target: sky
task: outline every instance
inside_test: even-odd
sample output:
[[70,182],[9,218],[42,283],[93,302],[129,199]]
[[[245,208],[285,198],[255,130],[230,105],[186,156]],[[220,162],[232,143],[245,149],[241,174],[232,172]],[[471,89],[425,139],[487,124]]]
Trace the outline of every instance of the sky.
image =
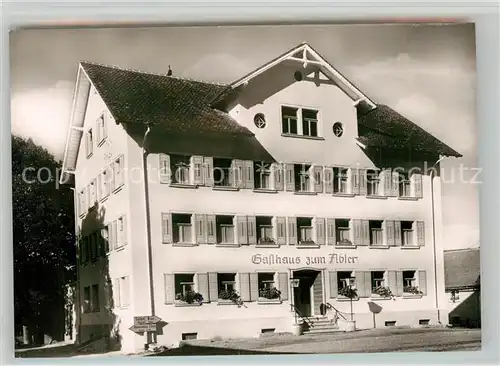
[[86,29],[26,29],[13,32],[10,38],[11,60],[12,130],[14,134],[29,137],[46,148],[58,158],[62,159],[68,127],[71,104],[79,61],[87,61],[158,73],[166,73],[170,64],[174,75],[212,82],[229,83],[305,40],[343,74],[375,102],[388,105],[414,122],[462,154],[463,158],[448,158],[442,163],[443,195],[444,243],[446,250],[479,246],[479,221],[478,192],[481,176],[477,163],[476,80],[475,34],[473,24],[437,25],[399,25],[313,25],[309,26],[189,27],[98,28]]

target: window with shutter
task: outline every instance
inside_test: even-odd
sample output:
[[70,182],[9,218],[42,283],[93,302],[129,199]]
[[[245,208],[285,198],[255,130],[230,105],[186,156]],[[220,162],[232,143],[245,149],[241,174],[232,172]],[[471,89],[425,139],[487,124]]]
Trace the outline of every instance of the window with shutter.
[[327,243],[329,245],[336,245],[336,230],[335,219],[333,218],[329,218],[327,219],[326,230],[327,233],[326,237]]
[[359,195],[367,195],[367,170],[365,169],[358,169],[359,183]]
[[284,181],[284,168],[282,164],[277,163],[273,163],[272,166],[272,170],[274,173],[274,189],[279,191],[283,191],[285,186]]
[[325,219],[316,217],[314,221],[315,225],[316,244],[320,245],[324,245],[325,243]]
[[122,155],[115,160],[114,165],[114,170],[115,190],[123,186],[124,182],[124,159]]
[[172,241],[172,214],[170,213],[162,213],[162,239],[163,243],[171,243]]
[[214,168],[213,159],[212,157],[204,157],[204,163],[203,161],[204,169],[204,179],[205,185],[209,186],[213,186],[214,185],[213,172]]
[[323,191],[323,167],[321,166],[315,166],[313,167],[314,177],[314,191],[317,193],[322,193]]
[[276,226],[277,240],[277,244],[282,245],[286,244],[286,231],[287,233],[286,226],[286,218],[284,217],[276,217]]
[[216,219],[215,215],[206,215],[207,223],[207,243],[210,244],[215,244],[216,242]]
[[195,223],[196,239],[196,243],[201,244],[202,244],[207,242],[206,235],[206,215],[202,214],[196,214],[195,217]]
[[422,175],[418,173],[414,173],[412,176],[413,183],[414,187],[414,196],[417,198],[422,198],[423,196],[422,176]]
[[281,293],[281,300],[283,301],[287,301],[288,299],[289,285],[288,278],[288,274],[285,272],[281,272],[283,273],[278,273],[278,288]]
[[204,183],[203,161],[203,157],[201,156],[192,156],[191,158],[191,162],[193,177],[192,182],[193,180],[193,184],[198,185],[203,185]]
[[425,233],[424,222],[422,221],[417,221],[417,240],[418,246],[425,246]]
[[240,296],[242,301],[247,302],[251,301],[250,277],[250,273],[239,273],[239,288]]
[[292,191],[292,193],[295,189],[294,170],[294,164],[286,164],[285,167],[285,190],[288,191]]
[[245,216],[237,216],[237,230],[238,244],[248,244],[248,236],[247,221],[247,217]]
[[288,240],[288,244],[291,245],[296,245],[298,241],[297,230],[297,218],[295,217],[288,217],[287,221],[288,225],[286,232],[287,232]]
[[[244,180],[241,188],[252,189],[255,187],[254,178],[255,180],[254,171],[254,162],[250,160],[245,160],[242,167]],[[270,180],[270,169],[268,173],[269,175],[269,182]]]
[[427,280],[426,271],[424,270],[420,270],[418,271],[419,279],[419,288],[422,293],[423,296],[427,295]]
[[329,167],[325,167],[324,170],[323,174],[324,180],[324,190],[326,194],[333,194],[333,178],[334,180],[333,172],[333,168]]
[[159,156],[159,173],[160,183],[167,184],[169,184],[171,180],[170,155],[160,153]]
[[210,300],[209,290],[208,273],[198,273],[197,276],[197,281],[198,291],[202,296],[203,298],[202,302],[209,302]]
[[383,223],[385,223],[385,227],[384,229],[385,235],[386,245],[390,246],[394,246],[395,244],[395,237],[394,239],[395,228],[394,221],[388,220],[387,220]]
[[248,244],[256,244],[257,242],[257,226],[256,217],[254,216],[247,216],[247,224],[248,240]]

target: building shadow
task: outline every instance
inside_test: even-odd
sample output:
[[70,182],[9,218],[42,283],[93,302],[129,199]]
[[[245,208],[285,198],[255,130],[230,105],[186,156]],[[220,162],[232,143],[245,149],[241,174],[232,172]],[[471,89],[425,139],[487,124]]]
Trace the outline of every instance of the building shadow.
[[169,350],[151,355],[149,356],[188,356],[211,355],[259,355],[268,354],[266,355],[275,354],[297,354],[293,352],[274,352],[266,351],[250,350],[229,348],[215,347],[195,345],[190,345],[186,344],[178,348],[169,349]]
[[120,331],[120,322],[115,313],[116,291],[114,287],[116,284],[110,276],[109,265],[109,257],[112,251],[110,236],[111,224],[104,221],[106,208],[96,203],[86,214],[77,230],[78,248],[78,274],[75,292],[75,306],[76,312],[75,326],[77,334],[77,343],[81,345],[80,351],[84,353],[96,353],[116,350],[120,350],[122,338]]

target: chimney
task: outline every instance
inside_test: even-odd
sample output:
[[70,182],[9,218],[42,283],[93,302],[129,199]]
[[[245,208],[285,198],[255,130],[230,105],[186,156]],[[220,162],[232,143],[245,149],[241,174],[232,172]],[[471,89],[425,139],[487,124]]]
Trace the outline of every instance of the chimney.
[[169,64],[168,69],[167,76],[172,76],[172,71],[170,67],[170,66]]

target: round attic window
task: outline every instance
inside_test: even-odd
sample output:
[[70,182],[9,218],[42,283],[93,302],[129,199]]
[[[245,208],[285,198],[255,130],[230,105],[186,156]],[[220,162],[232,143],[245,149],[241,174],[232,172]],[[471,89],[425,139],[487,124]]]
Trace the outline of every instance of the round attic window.
[[294,74],[294,77],[296,81],[302,81],[303,77],[302,73],[300,71],[296,71]]
[[336,137],[340,137],[342,136],[344,131],[343,132],[343,127],[341,123],[339,122],[335,122],[333,126],[333,132]]
[[266,126],[266,122],[264,114],[260,113],[257,113],[254,117],[254,123],[257,128],[261,129],[265,127]]

